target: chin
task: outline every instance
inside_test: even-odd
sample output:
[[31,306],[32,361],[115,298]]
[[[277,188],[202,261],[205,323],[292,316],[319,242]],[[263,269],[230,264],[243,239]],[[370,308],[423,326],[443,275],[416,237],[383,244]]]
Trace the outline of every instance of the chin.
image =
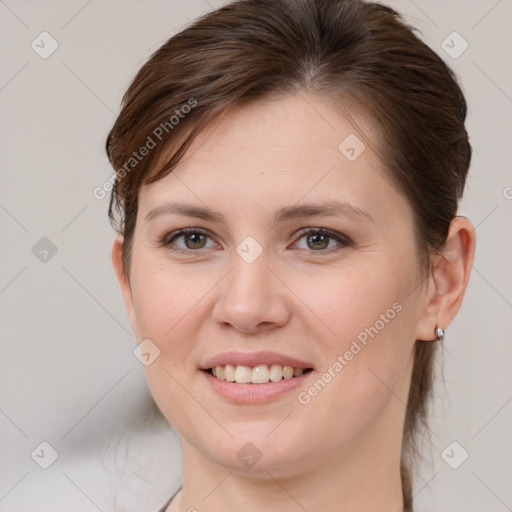
[[305,432],[298,429],[290,429],[290,425],[279,424],[283,419],[274,419],[270,420],[237,424],[226,424],[227,430],[231,433],[232,437],[224,432],[220,435],[204,437],[204,432],[197,432],[189,436],[183,431],[182,436],[196,449],[214,462],[229,471],[235,471],[250,474],[256,476],[263,474],[268,478],[268,472],[289,471],[298,466],[307,455],[305,451],[310,449]]

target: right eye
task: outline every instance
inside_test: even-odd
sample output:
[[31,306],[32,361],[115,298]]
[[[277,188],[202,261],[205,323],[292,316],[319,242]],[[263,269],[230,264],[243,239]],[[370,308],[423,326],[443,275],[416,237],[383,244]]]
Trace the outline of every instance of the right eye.
[[[204,249],[210,248],[216,245],[212,240],[212,245],[207,246],[207,240],[211,239],[209,233],[197,228],[186,228],[170,233],[164,236],[160,243],[169,250],[184,253],[189,253]],[[182,240],[181,245],[176,241]]]

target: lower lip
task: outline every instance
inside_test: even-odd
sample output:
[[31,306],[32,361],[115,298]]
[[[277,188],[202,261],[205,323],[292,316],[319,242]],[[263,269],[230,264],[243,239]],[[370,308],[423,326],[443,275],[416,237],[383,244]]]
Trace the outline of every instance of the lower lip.
[[296,377],[275,382],[270,381],[267,383],[260,384],[231,382],[219,379],[204,371],[201,371],[209,383],[216,392],[223,397],[235,403],[261,403],[266,402],[289,393],[305,382],[314,372],[310,371]]

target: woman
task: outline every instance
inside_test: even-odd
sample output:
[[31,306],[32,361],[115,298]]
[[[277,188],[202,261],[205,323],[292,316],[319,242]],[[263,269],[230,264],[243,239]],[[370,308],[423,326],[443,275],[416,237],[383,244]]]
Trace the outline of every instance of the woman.
[[465,126],[466,102],[455,77],[443,61],[416,36],[395,11],[382,5],[354,0],[239,0],[207,15],[166,42],[141,68],[125,95],[121,112],[107,139],[107,152],[117,176],[108,213],[119,234],[113,245],[112,258],[152,395],[165,417],[182,437],[183,486],[161,510],[232,510],[412,511],[412,470],[418,426],[425,421],[436,348],[461,305],[472,265],[476,237],[470,221],[456,215],[472,155]]

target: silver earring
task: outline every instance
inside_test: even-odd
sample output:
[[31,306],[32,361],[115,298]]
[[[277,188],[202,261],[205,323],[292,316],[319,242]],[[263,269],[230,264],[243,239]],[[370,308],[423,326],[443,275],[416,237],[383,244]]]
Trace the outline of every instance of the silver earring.
[[441,341],[443,341],[444,337],[444,330],[438,326],[436,326],[435,331],[436,340]]

